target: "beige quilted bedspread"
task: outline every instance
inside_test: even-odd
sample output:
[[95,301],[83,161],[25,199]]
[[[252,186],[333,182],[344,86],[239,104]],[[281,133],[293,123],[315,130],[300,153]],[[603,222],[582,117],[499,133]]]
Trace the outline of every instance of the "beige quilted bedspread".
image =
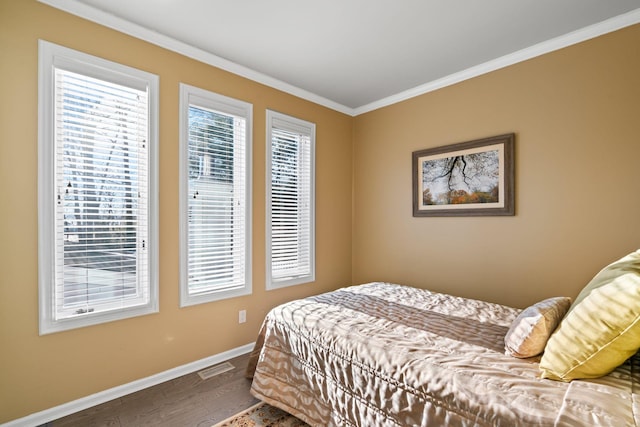
[[537,359],[516,359],[504,354],[504,336],[519,309],[386,283],[369,283],[291,302],[275,308],[266,317],[249,364],[249,375],[253,374],[252,392],[256,397],[285,410],[314,426],[494,426],[635,426],[638,420],[638,395],[634,393],[640,381],[640,365],[634,358],[602,379],[565,383],[539,379]]

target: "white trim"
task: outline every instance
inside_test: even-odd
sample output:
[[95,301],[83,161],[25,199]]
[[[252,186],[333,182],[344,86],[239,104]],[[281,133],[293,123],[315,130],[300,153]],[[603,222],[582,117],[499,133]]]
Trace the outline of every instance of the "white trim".
[[42,3],[170,50],[191,58],[249,79],[320,105],[351,116],[356,116],[470,79],[499,69],[520,62],[636,24],[640,22],[640,8],[521,50],[410,89],[356,108],[351,108],[251,69],[212,54],[92,7],[75,0],[37,0]]
[[254,348],[255,342],[253,342],[227,351],[161,372],[157,374],[90,395],[76,400],[5,423],[2,427],[16,427],[37,426],[92,407],[109,401],[159,384],[225,361],[250,352]]
[[348,115],[353,115],[353,109],[275,78],[238,64],[180,41],[144,27],[82,3],[76,0],[37,0],[40,2],[88,20],[180,54],[268,86]]
[[[316,257],[315,244],[316,240],[315,213],[315,198],[316,142],[316,124],[272,110],[266,109],[266,213],[265,217],[266,237],[266,256],[265,287],[267,291],[308,283],[315,281],[315,271]],[[309,274],[293,277],[287,280],[274,281],[272,274],[272,214],[272,136],[274,127],[309,136],[311,145],[310,154],[310,225],[309,246],[311,262]]]
[[430,92],[521,62],[615,31],[635,24],[640,23],[640,8],[627,13],[583,28],[520,50],[452,74],[365,105],[353,109],[353,117],[418,96]]
[[[39,335],[42,335],[155,313],[159,312],[158,272],[159,235],[158,226],[158,151],[159,77],[154,74],[39,39],[38,48],[38,240]],[[56,178],[55,154],[56,148],[54,107],[55,68],[62,69],[147,91],[148,99],[148,196],[146,213],[148,226],[147,240],[148,256],[148,282],[149,302],[81,317],[56,319],[56,309],[53,302],[56,285],[55,247],[57,243],[55,210]]]
[[[180,221],[179,230],[180,282],[180,308],[203,303],[252,294],[252,220],[253,216],[252,205],[253,128],[253,104],[219,94],[180,82],[179,87],[179,181],[180,207],[179,216]],[[244,241],[245,249],[244,258],[245,270],[244,285],[225,288],[193,295],[189,294],[189,255],[188,251],[189,243],[188,203],[189,177],[189,108],[192,104],[212,109],[224,114],[245,118],[245,157],[244,161],[245,175],[244,185],[245,189],[245,209],[244,216],[245,226]]]

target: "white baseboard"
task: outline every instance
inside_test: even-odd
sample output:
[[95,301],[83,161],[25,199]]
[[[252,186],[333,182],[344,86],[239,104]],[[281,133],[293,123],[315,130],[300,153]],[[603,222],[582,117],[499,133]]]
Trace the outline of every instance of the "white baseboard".
[[217,364],[247,353],[253,349],[255,343],[251,343],[199,360],[138,380],[81,398],[73,401],[2,424],[3,427],[34,427],[92,407],[129,394],[199,370],[209,366]]

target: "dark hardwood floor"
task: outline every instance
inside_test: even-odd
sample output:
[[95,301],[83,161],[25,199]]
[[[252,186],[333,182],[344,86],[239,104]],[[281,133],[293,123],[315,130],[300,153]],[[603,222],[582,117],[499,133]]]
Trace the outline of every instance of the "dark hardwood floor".
[[45,424],[46,427],[87,426],[157,426],[186,427],[197,426],[208,427],[259,402],[249,392],[251,382],[244,377],[248,359],[248,354],[229,360],[236,368],[203,381],[196,372],[105,403]]

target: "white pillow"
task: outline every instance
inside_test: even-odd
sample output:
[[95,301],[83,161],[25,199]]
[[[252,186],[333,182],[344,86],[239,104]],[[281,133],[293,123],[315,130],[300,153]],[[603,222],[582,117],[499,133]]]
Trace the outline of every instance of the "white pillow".
[[543,352],[548,339],[557,327],[571,305],[571,299],[567,297],[553,297],[539,302],[527,308],[521,312],[513,322],[505,337],[505,350],[506,354],[519,358],[527,358],[536,356]]

